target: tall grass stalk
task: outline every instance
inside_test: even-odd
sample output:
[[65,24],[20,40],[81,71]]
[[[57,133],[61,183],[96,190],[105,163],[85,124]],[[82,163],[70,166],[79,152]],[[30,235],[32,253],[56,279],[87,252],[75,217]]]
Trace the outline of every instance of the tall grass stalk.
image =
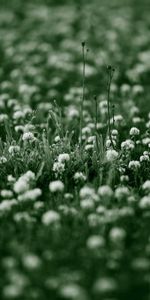
[[108,121],[108,133],[112,148],[114,149],[114,145],[111,134],[111,120],[110,122],[111,118],[110,105],[110,92],[112,80],[114,73],[115,69],[113,68],[112,67],[112,66],[108,66],[108,77],[107,92],[107,105]]
[[84,107],[85,93],[85,68],[86,64],[85,53],[85,42],[82,42],[82,60],[83,64],[82,73],[82,97],[81,101],[80,116],[80,135],[79,137],[80,149],[81,151],[82,143],[82,135],[83,119],[83,111]]

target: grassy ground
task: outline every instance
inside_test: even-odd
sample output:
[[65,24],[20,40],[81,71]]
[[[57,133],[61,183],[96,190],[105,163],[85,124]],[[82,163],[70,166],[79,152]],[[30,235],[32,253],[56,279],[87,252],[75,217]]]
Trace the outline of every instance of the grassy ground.
[[150,25],[148,1],[131,1],[121,0],[105,1],[101,0],[85,1],[21,1],[17,0],[1,1],[0,6],[0,179],[0,299],[39,300],[124,300],[128,299],[145,300],[150,299],[150,236],[149,232],[150,218],[150,103],[149,99],[150,89],[149,84],[150,66],[149,31]]

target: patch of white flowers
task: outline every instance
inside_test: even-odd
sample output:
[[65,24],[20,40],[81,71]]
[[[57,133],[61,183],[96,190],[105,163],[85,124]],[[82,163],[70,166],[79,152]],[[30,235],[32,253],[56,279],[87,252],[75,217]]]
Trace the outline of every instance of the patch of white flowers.
[[134,142],[132,140],[128,139],[128,140],[122,142],[121,145],[121,149],[126,151],[133,150],[135,146],[134,147]]
[[49,189],[51,193],[62,192],[64,191],[64,185],[62,181],[58,180],[50,182],[49,187]]
[[58,155],[57,161],[54,162],[53,166],[53,170],[55,174],[55,175],[57,178],[59,174],[60,175],[64,172],[66,167],[66,163],[70,161],[70,155],[67,153],[61,153],[63,154],[59,154],[59,157]]
[[58,158],[58,162],[63,163],[65,163],[69,161],[70,159],[70,155],[67,153],[62,153],[64,154],[59,154]]
[[7,158],[4,156],[0,156],[0,164],[4,164],[7,163]]
[[118,158],[119,154],[116,150],[112,149],[110,149],[106,151],[106,159],[108,162],[112,162],[116,160]]
[[150,192],[150,180],[147,180],[143,183],[142,188],[145,192]]
[[42,217],[42,223],[47,226],[52,225],[57,225],[60,221],[60,216],[58,212],[57,214],[57,212],[53,210],[48,210],[50,211],[45,212]]
[[15,154],[20,152],[20,146],[10,146],[8,150],[8,151],[11,155],[15,155]]
[[115,192],[115,196],[118,200],[122,200],[124,198],[128,197],[130,193],[128,187],[124,186],[122,186],[117,188],[116,188]]
[[38,199],[36,198],[39,198],[42,194],[42,193],[41,189],[37,188],[31,190],[29,190],[18,196],[18,200],[23,202],[24,201],[34,201]]
[[140,160],[141,164],[143,162],[149,162],[150,161],[149,156],[150,155],[143,154],[145,155],[140,156]]
[[138,128],[134,127],[133,126],[130,130],[130,136],[138,136],[140,134],[140,130]]
[[90,236],[87,241],[87,248],[91,250],[94,250],[99,249],[105,245],[105,241],[103,237],[98,235],[92,235],[94,236]]
[[139,203],[139,207],[142,209],[150,209],[150,195],[146,195],[148,196],[145,196],[141,199]]
[[113,192],[110,186],[106,185],[102,185],[104,186],[100,186],[98,189],[98,194],[102,197],[106,197],[111,198],[113,196]]
[[36,138],[35,138],[33,133],[31,132],[25,132],[22,137],[22,140],[26,142],[33,141],[35,141]]
[[86,180],[86,176],[81,172],[76,172],[74,175],[74,180],[77,182],[85,182]]
[[131,161],[130,161],[128,166],[129,168],[130,169],[135,170],[135,171],[139,169],[140,167],[141,166],[139,161],[133,161],[135,160]]
[[19,178],[14,184],[14,189],[15,193],[20,194],[24,193],[25,192],[30,189],[30,187],[35,180],[35,174],[31,171],[27,171],[25,174],[20,177]]

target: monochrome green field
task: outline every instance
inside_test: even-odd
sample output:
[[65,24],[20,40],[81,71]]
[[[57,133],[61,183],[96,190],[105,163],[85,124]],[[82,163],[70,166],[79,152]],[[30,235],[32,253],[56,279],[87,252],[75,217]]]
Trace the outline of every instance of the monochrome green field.
[[119,0],[95,0],[91,1],[77,0],[36,0],[15,0],[9,1],[0,0],[0,7],[0,270],[0,300],[33,300],[150,300],[150,20],[149,16],[150,4],[147,0]]

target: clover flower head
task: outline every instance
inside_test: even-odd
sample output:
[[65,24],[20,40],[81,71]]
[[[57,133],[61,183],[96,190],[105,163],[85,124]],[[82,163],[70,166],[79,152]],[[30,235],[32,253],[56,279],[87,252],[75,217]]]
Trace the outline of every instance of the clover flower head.
[[58,180],[50,182],[49,187],[49,189],[51,193],[62,192],[64,191],[64,185],[62,181]]
[[106,151],[106,158],[108,162],[112,162],[116,160],[118,158],[119,154],[116,150],[112,149],[110,149]]

